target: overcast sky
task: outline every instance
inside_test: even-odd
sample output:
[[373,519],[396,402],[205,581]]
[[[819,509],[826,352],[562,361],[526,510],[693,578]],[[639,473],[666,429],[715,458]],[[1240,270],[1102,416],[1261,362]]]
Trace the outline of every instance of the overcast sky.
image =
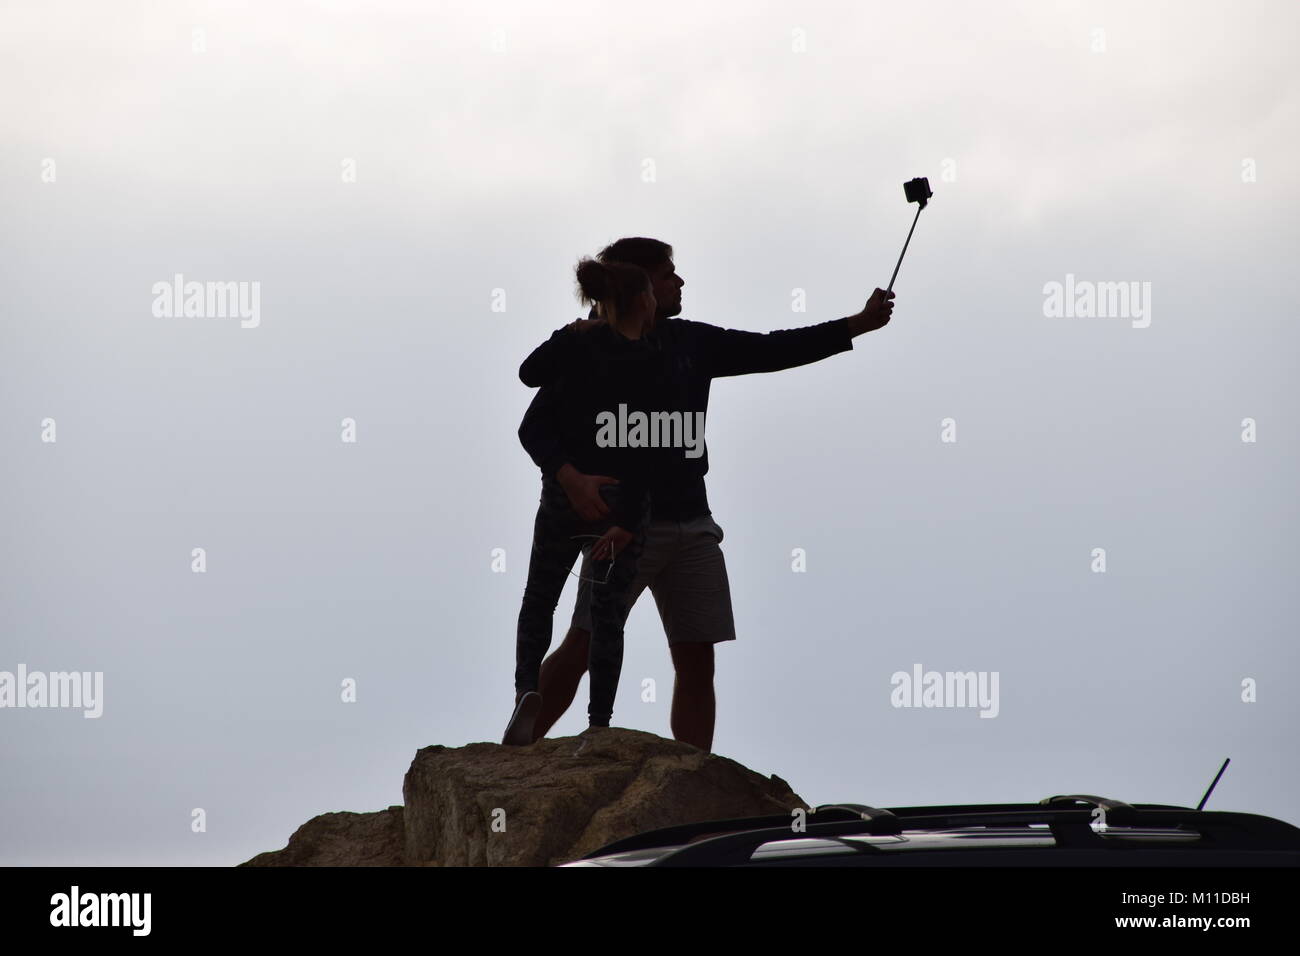
[[[1019,801],[1081,791],[1132,801],[1195,805],[1225,756],[1234,760],[1208,806],[1300,819],[1297,760],[1297,336],[1292,281],[1297,253],[1298,9],[1293,3],[659,3],[634,17],[630,5],[449,3],[39,3],[0,10],[0,438],[4,445],[0,670],[103,672],[102,716],[67,709],[0,709],[0,863],[230,865],[275,848],[313,814],[400,804],[403,775],[418,747],[499,740],[513,703],[514,636],[540,482],[515,433],[530,396],[516,372],[529,349],[577,315],[572,265],[622,235],[653,235],[674,245],[686,319],[762,332],[851,315],[889,276],[912,217],[901,182],[927,175],[934,190],[899,276],[893,322],[815,366],[715,382],[707,425],[710,505],[724,533],[738,639],[717,648],[717,753],[786,779],[806,801],[899,805]],[[669,736],[672,663],[650,594],[632,612],[614,724]],[[891,675],[913,669],[998,673],[999,710],[893,707]],[[258,283],[257,320],[160,314],[154,285],[183,281]],[[1127,282],[1144,314],[1052,317],[1046,289]],[[586,683],[553,736],[585,727]],[[557,643],[572,610],[572,578],[557,611]]]

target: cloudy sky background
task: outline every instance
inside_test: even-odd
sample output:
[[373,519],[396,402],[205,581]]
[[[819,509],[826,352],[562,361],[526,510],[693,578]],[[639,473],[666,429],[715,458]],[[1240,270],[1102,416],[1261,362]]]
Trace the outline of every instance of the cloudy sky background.
[[[577,316],[572,264],[620,235],[655,235],[676,246],[686,318],[758,332],[848,316],[887,281],[912,216],[899,184],[925,174],[935,190],[900,274],[893,322],[813,367],[715,382],[708,423],[710,501],[724,537],[739,640],[717,648],[717,752],[788,780],[806,801],[895,805],[1033,800],[1063,792],[1194,806],[1225,756],[1234,760],[1209,805],[1300,820],[1297,758],[1297,334],[1291,281],[1297,254],[1297,6],[1286,3],[660,3],[638,15],[616,3],[7,3],[0,15],[0,283],[4,466],[0,669],[104,671],[103,717],[67,710],[0,710],[0,863],[230,865],[279,846],[311,815],[400,804],[402,777],[418,747],[499,739],[512,703],[514,632],[540,482],[514,433],[531,394],[515,377],[520,359],[555,328]],[[630,617],[615,724],[670,736],[671,660],[649,593]],[[1000,714],[892,708],[890,675],[913,667],[1000,673]],[[1043,286],[1070,273],[1080,280],[1151,282],[1151,321],[1045,318]],[[261,322],[153,316],[153,283],[185,278],[261,282]],[[586,682],[554,736],[585,727]],[[557,612],[557,642],[572,606],[572,580]],[[339,702],[343,679],[357,680],[358,702]],[[340,442],[342,419],[357,420],[358,442]],[[207,573],[190,572],[194,547],[207,549]],[[657,703],[638,699],[642,679],[657,681]],[[40,441],[42,419],[57,421],[57,443]],[[1241,442],[1242,419],[1257,421],[1258,442]],[[939,441],[943,419],[956,420],[957,443]],[[1092,573],[1093,548],[1106,548],[1107,573]],[[807,573],[791,572],[792,549],[806,550]],[[207,832],[190,832],[193,808],[207,812]],[[1258,702],[1240,701],[1246,678],[1258,680]],[[506,573],[492,573],[492,549],[506,549]]]

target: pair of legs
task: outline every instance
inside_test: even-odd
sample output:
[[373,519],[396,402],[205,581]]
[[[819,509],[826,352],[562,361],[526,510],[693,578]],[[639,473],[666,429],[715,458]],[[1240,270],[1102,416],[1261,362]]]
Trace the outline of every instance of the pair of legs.
[[[711,751],[715,723],[714,664],[713,644],[695,642],[670,645],[675,674],[670,724],[674,738],[694,745],[705,751]],[[535,739],[544,736],[572,703],[582,677],[587,669],[590,634],[581,628],[571,627],[560,646],[546,658],[541,667],[540,690],[543,700],[535,727]]]
[[[652,519],[647,527],[635,577],[624,606],[629,611],[645,588],[652,590],[670,647],[675,673],[670,724],[674,738],[710,752],[712,748],[716,708],[714,689],[714,643],[735,639],[728,579],[720,544],[725,534],[709,513],[682,521]],[[534,739],[545,735],[572,702],[586,665],[592,624],[590,584],[583,580],[579,589],[571,626],[562,643],[542,664],[540,676],[542,703],[534,725]],[[588,560],[583,562],[582,578],[588,578]]]
[[[541,665],[551,639],[554,610],[572,566],[582,547],[581,535],[595,536],[607,529],[609,522],[587,523],[578,518],[557,482],[544,479],[535,523],[529,570],[517,626],[515,688],[517,705],[528,692],[539,691]],[[628,595],[644,540],[649,504],[644,505],[632,542],[611,562],[605,563],[606,574],[589,588],[589,605],[595,640],[589,641],[583,667],[591,673],[589,719],[595,726],[609,726],[623,657],[623,626],[629,606]],[[614,505],[622,491],[608,484],[601,494]],[[514,719],[506,735],[515,739]],[[583,568],[589,578],[593,572],[588,561]],[[527,736],[526,727],[518,733]]]

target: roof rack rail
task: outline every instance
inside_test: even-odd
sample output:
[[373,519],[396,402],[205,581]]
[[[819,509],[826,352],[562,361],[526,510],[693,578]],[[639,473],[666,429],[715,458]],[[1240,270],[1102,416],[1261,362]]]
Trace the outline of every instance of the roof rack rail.
[[[765,843],[793,839],[832,839],[836,837],[872,835],[897,835],[899,831],[897,818],[891,816],[888,820],[855,820],[810,824],[802,831],[793,833],[789,824],[779,827],[735,832],[708,838],[682,847],[667,854],[655,863],[660,866],[720,866],[739,865],[749,862],[754,851]],[[885,852],[868,843],[848,844],[859,852],[875,855]]]
[[[782,828],[783,832],[798,836],[791,829],[793,810],[802,808],[793,808],[789,814],[758,817],[737,818],[680,825],[653,830],[613,842],[586,855],[583,859],[602,855],[683,844],[706,837],[753,830]],[[858,824],[864,819],[856,804],[829,804],[813,808],[808,813],[829,816],[837,813],[846,821]],[[876,813],[889,813],[866,807],[861,808]]]
[[826,804],[815,807],[811,812],[818,813],[827,810],[842,810],[856,814],[866,821],[880,818],[891,818],[895,816],[892,812],[886,809],[880,809],[861,804],[843,803],[841,804]]
[[[1068,806],[1080,803],[1102,811],[1103,824],[1113,826],[1129,826],[1136,812],[1131,805],[1122,801],[1086,794],[1073,794],[1071,795],[1057,795],[1045,798],[1039,804],[1046,806]],[[1093,814],[1089,811],[1090,822]]]

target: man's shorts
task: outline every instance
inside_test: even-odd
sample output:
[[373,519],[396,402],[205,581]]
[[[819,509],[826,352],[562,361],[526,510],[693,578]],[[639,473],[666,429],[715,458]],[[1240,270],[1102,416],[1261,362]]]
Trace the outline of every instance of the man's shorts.
[[[652,520],[648,526],[644,546],[626,604],[629,613],[646,586],[651,589],[669,643],[716,643],[735,639],[734,621],[724,557],[719,546],[723,538],[723,529],[707,514],[687,521]],[[571,626],[591,633],[590,606],[592,572],[587,554],[584,550],[579,587]]]

